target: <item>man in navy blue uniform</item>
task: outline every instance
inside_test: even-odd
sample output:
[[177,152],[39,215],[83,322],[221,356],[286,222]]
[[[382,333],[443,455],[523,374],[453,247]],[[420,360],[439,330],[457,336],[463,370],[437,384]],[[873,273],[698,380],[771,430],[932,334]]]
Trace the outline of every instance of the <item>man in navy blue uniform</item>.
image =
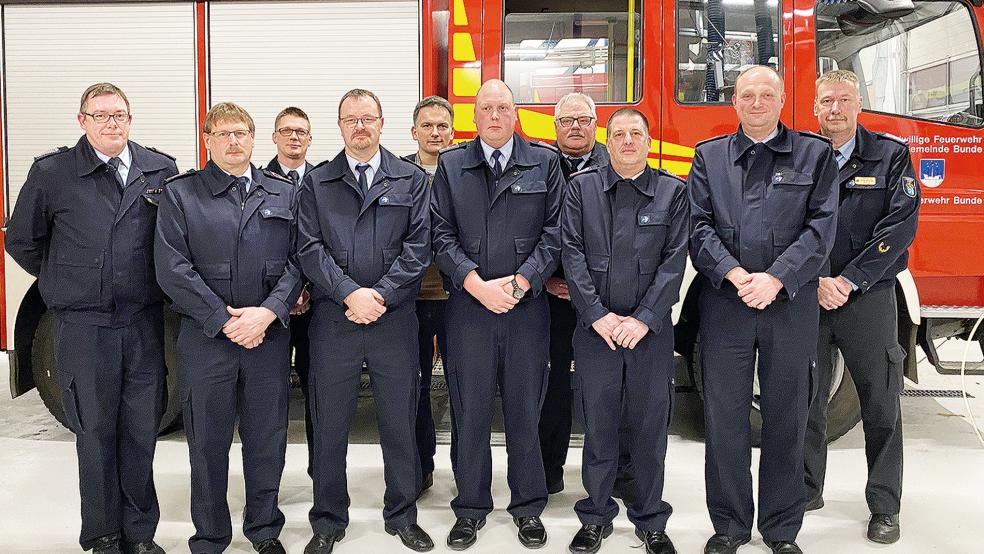
[[230,545],[232,531],[227,495],[229,453],[237,419],[242,448],[246,496],[243,532],[260,554],[281,554],[285,551],[278,538],[285,521],[277,501],[285,458],[288,418],[289,314],[300,294],[300,272],[295,261],[297,190],[287,178],[251,166],[255,127],[252,117],[238,105],[227,102],[214,105],[203,122],[203,136],[211,158],[204,169],[181,174],[166,183],[157,230],[155,253],[158,280],[182,319],[177,343],[183,378],[181,389],[184,421],[191,463],[191,514],[197,533],[188,541],[192,554],[220,553]]
[[832,378],[834,348],[839,349],[859,393],[868,465],[868,478],[865,494],[871,515],[867,531],[869,541],[892,544],[900,538],[899,520],[902,486],[902,427],[899,395],[903,386],[902,371],[905,352],[898,342],[898,314],[895,291],[896,275],[907,267],[907,248],[915,238],[920,197],[907,144],[894,136],[868,131],[856,121],[862,108],[859,82],[854,72],[839,70],[823,74],[817,81],[815,109],[823,135],[831,138],[839,169],[840,202],[837,232],[829,264],[819,280],[818,297],[821,309],[818,354],[818,390],[811,408],[805,446],[807,510],[821,508],[826,466],[826,437],[827,402]]
[[608,121],[607,140],[610,166],[589,168],[573,175],[563,207],[563,262],[579,324],[574,332],[575,386],[577,402],[582,406],[585,432],[581,478],[589,497],[577,502],[574,509],[583,525],[569,545],[572,553],[597,553],[604,538],[611,534],[618,507],[612,496],[620,449],[619,429],[624,410],[627,429],[623,440],[633,463],[636,494],[627,504],[628,516],[648,554],[671,554],[676,552],[664,528],[673,508],[662,499],[663,471],[673,391],[673,330],[670,311],[678,298],[686,261],[689,206],[683,180],[662,170],[652,171],[646,163],[650,147],[649,123],[645,115],[632,107],[617,110]]
[[492,508],[490,431],[497,390],[501,392],[507,448],[509,453],[508,481],[512,496],[508,509],[519,529],[519,542],[529,548],[544,546],[547,534],[540,520],[547,496],[538,435],[538,423],[549,370],[548,357],[549,308],[542,288],[559,263],[559,211],[564,182],[555,148],[527,141],[514,132],[517,114],[512,93],[502,80],[484,82],[476,97],[475,116],[478,138],[442,151],[433,185],[432,212],[435,255],[450,292],[447,308],[449,363],[445,371],[457,428],[458,443],[455,476],[458,494],[451,504],[457,519],[447,538],[448,547],[460,551],[472,545]]
[[79,468],[82,527],[79,540],[83,549],[103,554],[119,553],[164,554],[153,541],[160,515],[152,468],[165,384],[162,295],[155,278],[152,253],[154,230],[162,181],[178,173],[173,158],[127,140],[132,119],[128,99],[122,90],[109,83],[98,83],[84,90],[77,119],[85,134],[75,145],[35,158],[6,230],[5,247],[10,256],[29,273],[37,277],[42,299],[55,316],[55,354],[58,382],[68,425],[75,434]]
[[[286,177],[299,189],[303,176],[315,166],[306,160],[306,154],[312,142],[311,126],[308,115],[299,108],[290,106],[281,110],[276,117],[272,139],[277,148],[277,154],[267,165],[265,169]],[[308,474],[312,475],[313,462],[312,437],[312,424],[310,416],[308,381],[310,359],[308,331],[311,317],[309,292],[304,288],[298,303],[290,313],[290,340],[294,369],[299,379],[304,400],[306,442],[308,453]]]
[[743,72],[736,81],[733,102],[741,125],[737,132],[698,143],[688,184],[691,207],[690,258],[702,278],[699,303],[706,441],[705,479],[708,509],[715,533],[704,546],[707,554],[731,553],[750,540],[754,508],[750,471],[751,447],[749,416],[755,371],[759,375],[762,423],[759,486],[758,530],[775,553],[789,554],[801,552],[795,542],[804,513],[803,443],[815,366],[819,313],[816,295],[818,275],[833,243],[837,212],[836,166],[829,141],[817,135],[789,130],[778,119],[785,100],[782,77],[771,67],[756,66]]
[[380,147],[379,142],[384,121],[380,101],[371,91],[354,88],[341,97],[337,120],[346,147],[335,158],[316,167],[304,178],[300,223],[299,257],[306,276],[311,280],[314,311],[311,327],[312,364],[310,378],[314,432],[314,504],[308,516],[314,533],[304,554],[328,554],[342,537],[349,522],[349,499],[345,467],[349,429],[356,409],[362,365],[368,366],[378,419],[386,488],[382,506],[386,531],[417,552],[431,550],[434,542],[417,524],[416,499],[420,490],[421,474],[415,439],[415,423],[420,373],[417,355],[417,320],[414,308],[423,274],[431,260],[428,180],[423,170]]

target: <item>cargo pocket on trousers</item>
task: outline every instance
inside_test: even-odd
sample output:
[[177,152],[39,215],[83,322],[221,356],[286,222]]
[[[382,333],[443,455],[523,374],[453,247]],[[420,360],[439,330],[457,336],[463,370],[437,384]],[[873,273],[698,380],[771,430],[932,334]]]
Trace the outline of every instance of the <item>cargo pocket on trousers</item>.
[[84,427],[81,418],[81,409],[78,399],[78,395],[74,379],[73,377],[62,390],[62,398],[64,414],[69,428],[77,435],[84,432]]
[[888,372],[887,389],[894,394],[900,394],[903,387],[903,379],[902,374],[903,364],[906,354],[904,348],[899,345],[896,345],[887,349]]

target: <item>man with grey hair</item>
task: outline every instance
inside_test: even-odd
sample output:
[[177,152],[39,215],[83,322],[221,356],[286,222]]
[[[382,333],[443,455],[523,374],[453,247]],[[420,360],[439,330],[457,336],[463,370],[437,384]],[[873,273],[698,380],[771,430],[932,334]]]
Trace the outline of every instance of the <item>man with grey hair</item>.
[[876,543],[894,543],[900,538],[899,515],[902,489],[902,425],[899,395],[903,385],[902,371],[905,352],[898,342],[895,284],[897,274],[907,268],[907,249],[915,237],[919,204],[919,191],[906,142],[889,134],[871,132],[857,122],[862,106],[858,78],[851,71],[835,70],[817,78],[814,110],[822,134],[831,139],[839,169],[837,180],[841,191],[837,232],[829,260],[819,280],[818,298],[821,309],[817,361],[818,391],[811,406],[804,450],[807,510],[821,508],[826,465],[827,392],[831,386],[834,349],[839,349],[859,393],[868,466],[868,478],[865,494],[871,515],[866,537]]
[[[562,266],[546,282],[550,312],[550,373],[539,424],[539,437],[548,493],[555,494],[564,490],[564,465],[568,453],[572,420],[571,385],[572,341],[576,320]],[[579,91],[565,94],[557,103],[555,109],[556,146],[559,152],[564,181],[569,181],[571,174],[586,168],[608,165],[608,154],[604,144],[596,142],[597,116],[594,100]]]

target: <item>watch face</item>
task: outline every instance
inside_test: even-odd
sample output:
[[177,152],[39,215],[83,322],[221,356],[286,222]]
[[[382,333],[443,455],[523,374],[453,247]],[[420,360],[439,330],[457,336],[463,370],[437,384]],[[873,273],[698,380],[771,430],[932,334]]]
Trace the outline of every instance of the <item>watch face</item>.
[[518,299],[522,299],[525,295],[526,291],[520,288],[514,288],[513,293],[512,293],[514,298]]

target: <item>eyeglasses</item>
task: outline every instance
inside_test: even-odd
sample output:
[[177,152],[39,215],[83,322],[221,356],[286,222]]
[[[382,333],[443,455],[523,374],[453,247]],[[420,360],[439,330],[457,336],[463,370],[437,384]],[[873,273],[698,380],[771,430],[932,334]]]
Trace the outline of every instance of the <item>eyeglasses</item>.
[[232,136],[241,141],[252,134],[249,130],[236,130],[232,131],[218,131],[212,132],[207,134],[219,140],[228,140]]
[[91,117],[96,123],[106,123],[112,118],[119,124],[127,123],[130,119],[130,114],[126,112],[119,112],[112,114],[102,112],[92,113],[81,112],[83,115]]
[[589,116],[582,116],[580,117],[561,117],[557,119],[561,126],[566,128],[568,127],[572,127],[575,121],[582,127],[586,127],[593,121],[597,118]]
[[361,122],[363,126],[368,126],[372,125],[376,122],[381,118],[377,116],[364,116],[360,117],[349,117],[341,118],[340,122],[346,126],[346,127],[353,128],[357,126],[357,124]]
[[285,137],[289,137],[296,132],[298,138],[303,140],[308,137],[310,133],[308,130],[284,127],[276,130],[281,136]]

